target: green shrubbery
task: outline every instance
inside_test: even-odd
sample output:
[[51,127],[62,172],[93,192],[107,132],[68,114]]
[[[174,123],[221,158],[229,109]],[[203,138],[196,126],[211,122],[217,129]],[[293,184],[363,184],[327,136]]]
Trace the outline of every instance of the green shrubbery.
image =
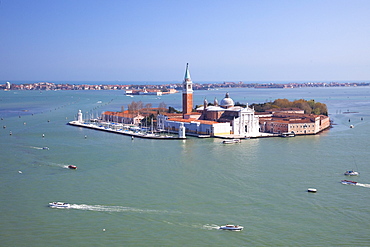
[[328,114],[327,105],[319,102],[316,102],[312,99],[307,101],[307,100],[302,99],[291,101],[287,99],[276,99],[276,100],[272,102],[268,102],[260,104],[252,104],[251,107],[254,107],[255,111],[259,112],[263,112],[271,109],[286,108],[298,108],[302,110],[307,114],[325,115],[327,116]]

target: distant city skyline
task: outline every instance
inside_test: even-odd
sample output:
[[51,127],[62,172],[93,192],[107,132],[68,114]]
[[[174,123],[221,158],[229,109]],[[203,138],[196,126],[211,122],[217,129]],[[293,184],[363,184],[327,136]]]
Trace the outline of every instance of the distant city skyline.
[[241,81],[245,82],[344,81],[370,81],[370,17],[368,13],[370,1],[364,0],[333,0],[291,1],[287,0],[275,1],[232,0],[228,1],[211,0],[197,1],[193,0],[185,1],[113,0],[109,1],[83,0],[48,1],[2,0],[0,4],[0,81],[7,82],[33,81],[60,82],[82,81],[151,82],[181,82],[186,63],[189,63],[193,82],[204,82]]

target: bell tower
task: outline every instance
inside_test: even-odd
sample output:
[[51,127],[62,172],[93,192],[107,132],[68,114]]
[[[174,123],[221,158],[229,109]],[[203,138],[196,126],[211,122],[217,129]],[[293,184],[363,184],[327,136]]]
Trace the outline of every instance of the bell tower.
[[187,62],[185,76],[183,83],[182,105],[183,111],[183,116],[192,112],[193,106],[193,96],[192,81],[190,75],[188,64]]

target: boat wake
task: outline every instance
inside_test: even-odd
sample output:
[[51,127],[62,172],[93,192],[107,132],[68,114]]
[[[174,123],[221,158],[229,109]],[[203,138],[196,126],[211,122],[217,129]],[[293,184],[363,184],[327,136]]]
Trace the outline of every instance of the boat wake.
[[207,225],[203,225],[202,228],[206,230],[219,230],[220,226],[219,225],[211,224],[205,224]]
[[40,149],[44,149],[42,147],[38,147],[30,146],[30,148],[42,150]]
[[73,209],[84,210],[89,211],[108,212],[127,212],[146,213],[154,213],[158,214],[169,213],[177,213],[175,212],[171,212],[164,210],[141,209],[129,207],[121,206],[116,206],[96,205],[76,204],[71,204],[70,208]]
[[367,184],[357,183],[356,186],[357,186],[363,187],[370,188],[370,184]]
[[47,147],[42,147],[28,146],[31,148],[41,150],[49,150],[49,148]]

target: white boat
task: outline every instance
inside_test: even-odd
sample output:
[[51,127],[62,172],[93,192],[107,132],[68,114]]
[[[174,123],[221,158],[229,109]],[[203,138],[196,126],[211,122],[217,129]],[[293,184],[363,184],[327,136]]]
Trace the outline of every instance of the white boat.
[[235,225],[228,224],[224,226],[220,226],[220,228],[218,229],[223,230],[238,231],[244,230],[243,229],[244,227],[243,226]]
[[281,134],[281,137],[295,137],[295,133],[293,132],[285,132]]
[[359,175],[359,172],[352,170],[348,170],[350,171],[346,171],[344,174],[344,175],[351,176],[355,176]]
[[233,139],[229,140],[225,140],[221,143],[226,144],[241,143],[241,140],[239,139]]
[[50,204],[49,202],[49,207],[56,208],[69,208],[70,206],[70,204],[69,203],[59,202],[51,202]]
[[313,188],[308,188],[307,192],[314,193],[318,192],[317,191],[317,189]]
[[342,184],[355,185],[357,184],[357,182],[348,180],[342,180],[341,182]]

